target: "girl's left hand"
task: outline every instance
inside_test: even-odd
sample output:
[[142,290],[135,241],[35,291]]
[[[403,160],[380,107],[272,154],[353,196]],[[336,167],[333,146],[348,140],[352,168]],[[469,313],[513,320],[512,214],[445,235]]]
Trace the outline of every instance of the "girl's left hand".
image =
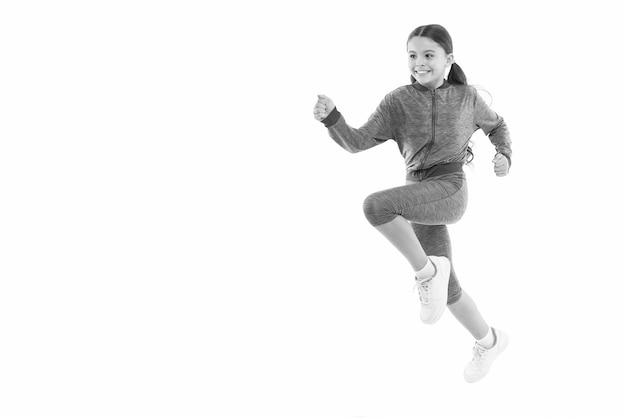
[[502,177],[507,175],[509,170],[509,162],[507,158],[502,154],[498,152],[492,161],[494,164],[494,172],[498,177]]

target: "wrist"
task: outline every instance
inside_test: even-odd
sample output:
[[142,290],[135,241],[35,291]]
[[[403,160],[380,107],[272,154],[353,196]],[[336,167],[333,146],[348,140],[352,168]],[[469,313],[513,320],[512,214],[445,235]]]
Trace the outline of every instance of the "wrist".
[[335,124],[339,119],[341,115],[339,111],[338,111],[336,107],[334,107],[332,111],[323,119],[321,121],[327,128]]

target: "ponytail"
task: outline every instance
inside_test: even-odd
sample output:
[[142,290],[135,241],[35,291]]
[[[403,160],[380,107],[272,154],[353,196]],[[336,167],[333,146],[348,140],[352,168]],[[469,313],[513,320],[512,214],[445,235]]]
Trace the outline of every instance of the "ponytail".
[[[463,85],[467,85],[467,80],[463,70],[458,64],[454,63],[451,66],[448,76],[448,81],[450,84]],[[471,146],[472,142],[470,141],[466,150],[466,158],[465,163],[470,164],[474,158],[474,154]]]
[[465,162],[466,164],[470,164],[473,160],[474,158],[474,154],[471,145],[473,145],[473,142],[470,140],[466,150],[466,155]]
[[453,63],[449,72],[448,77],[448,81],[450,84],[463,85],[467,85],[467,80],[464,72],[458,64]]

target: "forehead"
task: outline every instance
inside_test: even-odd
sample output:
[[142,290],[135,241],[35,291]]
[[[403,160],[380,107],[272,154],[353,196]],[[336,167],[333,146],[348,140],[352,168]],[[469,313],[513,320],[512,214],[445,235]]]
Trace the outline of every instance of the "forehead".
[[423,52],[429,50],[440,52],[445,52],[441,46],[437,43],[431,39],[426,37],[417,36],[412,38],[411,38],[407,44],[407,50],[414,52]]

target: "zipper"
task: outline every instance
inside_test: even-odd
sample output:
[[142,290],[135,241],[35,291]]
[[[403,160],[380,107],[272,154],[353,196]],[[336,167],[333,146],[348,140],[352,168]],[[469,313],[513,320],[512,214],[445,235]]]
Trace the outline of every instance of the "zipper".
[[427,158],[434,143],[435,139],[435,134],[436,112],[436,91],[432,89],[431,93],[432,105],[431,113],[432,117],[432,137],[431,141],[427,146],[422,166],[423,170],[425,165]]

